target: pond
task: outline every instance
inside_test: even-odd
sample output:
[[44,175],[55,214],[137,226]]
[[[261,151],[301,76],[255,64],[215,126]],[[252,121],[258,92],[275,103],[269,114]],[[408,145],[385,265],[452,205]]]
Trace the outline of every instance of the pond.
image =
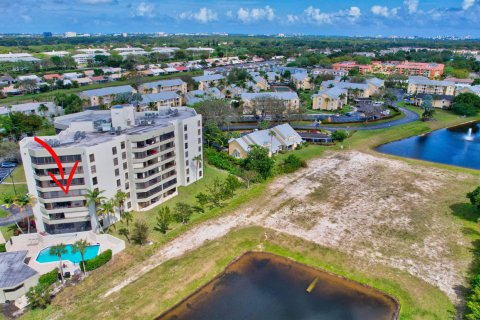
[[434,162],[480,170],[480,127],[479,123],[472,122],[464,125],[438,130],[424,135],[416,136],[382,145],[376,148],[377,151],[388,154]]
[[[204,320],[227,319],[231,320],[250,319],[275,320],[305,320],[309,319],[322,320],[332,319],[341,320],[384,320],[397,319],[399,307],[397,302],[391,297],[376,290],[323,271],[315,269],[282,257],[266,253],[248,252],[232,263],[219,275],[211,281],[168,311],[161,315],[157,320],[171,320],[175,319]],[[306,289],[312,289],[309,294]]]

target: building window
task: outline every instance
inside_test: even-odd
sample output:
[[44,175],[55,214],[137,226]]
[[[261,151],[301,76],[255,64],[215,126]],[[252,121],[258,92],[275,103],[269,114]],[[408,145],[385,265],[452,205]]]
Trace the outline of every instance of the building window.
[[188,135],[186,132],[184,135],[184,139],[187,140],[188,139]]
[[188,149],[188,143],[185,143],[185,149]]
[[128,180],[128,173],[129,172],[125,173],[125,179]]
[[122,159],[125,160],[127,156],[126,153],[127,152],[122,152]]
[[121,142],[121,149],[125,149],[125,142]]
[[189,160],[186,160],[186,166],[189,166]]
[[190,178],[188,176],[187,178],[187,183],[189,183],[190,182]]
[[123,163],[123,169],[126,170],[127,170],[127,163],[125,163],[127,162]]
[[94,162],[95,161],[95,157],[94,154],[90,154],[89,157],[90,162]]
[[129,182],[125,183],[125,190],[128,190],[129,188],[129,183],[127,183]]
[[202,150],[202,147],[200,146],[199,145],[198,150],[201,154]]
[[116,169],[115,170],[115,176],[119,176],[119,172],[120,173],[118,168]]
[[119,162],[118,163],[118,158],[114,158],[113,160],[115,161],[113,161],[115,166],[117,166]]
[[120,187],[121,186],[121,182],[119,178],[116,182],[117,183],[117,187]]
[[190,172],[188,167],[186,170],[186,174],[189,175],[189,171]]
[[112,154],[115,155],[117,154],[117,148],[116,147],[112,147]]
[[185,152],[185,157],[189,158],[188,157],[188,151]]
[[199,144],[203,143],[201,141],[201,137],[199,137],[198,140],[198,144]]
[[197,123],[200,128],[201,125],[201,121],[199,119]]
[[97,166],[93,165],[91,167],[91,173],[94,174],[96,173],[96,167]]
[[184,126],[184,131],[187,131],[188,128],[186,123]]
[[131,202],[128,202],[127,204],[127,208],[130,209],[132,205],[131,206]]
[[198,135],[201,135],[201,129],[198,129]]
[[93,185],[97,185],[98,184],[98,180],[97,177],[93,177],[92,180]]

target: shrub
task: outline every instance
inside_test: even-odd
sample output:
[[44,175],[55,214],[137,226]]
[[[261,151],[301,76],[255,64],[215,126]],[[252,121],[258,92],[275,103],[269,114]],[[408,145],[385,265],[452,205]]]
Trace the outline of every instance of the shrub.
[[149,232],[149,227],[147,223],[143,220],[136,220],[134,224],[131,238],[134,242],[138,244],[143,245],[145,244],[148,238]]
[[210,148],[205,150],[205,154],[209,164],[210,164],[220,169],[228,171],[229,173],[237,175],[239,171],[238,167],[240,164],[239,160],[223,152],[219,152]]
[[340,130],[336,130],[338,131],[333,132],[331,136],[334,141],[338,141],[341,142],[345,140],[348,136],[348,134],[344,131]]
[[43,309],[46,308],[51,301],[51,291],[50,286],[43,284],[39,283],[39,284],[35,286],[30,288],[26,295],[30,306],[33,309],[39,308]]
[[[112,251],[113,250],[109,249],[100,254],[96,257],[92,259],[85,261],[85,264],[86,271],[94,270],[100,267],[110,261],[112,257]],[[80,264],[82,271],[85,271],[85,270],[83,270],[83,264]]]
[[302,167],[306,167],[307,166],[305,161],[300,159],[298,156],[291,154],[284,160],[280,167],[282,173],[290,173],[295,171]]
[[39,280],[39,284],[49,286],[53,284],[57,281],[58,273],[58,268],[55,268],[55,269],[47,273],[40,276],[38,282]]
[[0,252],[6,252],[6,244],[2,243],[4,244],[0,244]]
[[472,105],[471,104],[461,103],[454,103],[452,107],[452,111],[456,114],[461,115],[468,116],[468,117],[477,115],[479,110]]

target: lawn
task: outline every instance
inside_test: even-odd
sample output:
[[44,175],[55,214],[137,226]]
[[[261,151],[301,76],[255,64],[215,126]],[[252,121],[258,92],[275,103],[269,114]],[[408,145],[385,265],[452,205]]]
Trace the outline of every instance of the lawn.
[[[60,93],[64,93],[68,94],[81,92],[82,91],[95,89],[108,87],[125,85],[129,85],[137,81],[133,79],[127,79],[129,80],[124,80],[105,83],[99,84],[95,84],[84,86],[77,88],[65,89],[61,89],[49,92],[34,94],[28,94],[8,97],[4,99],[0,99],[0,105],[5,105],[19,103],[29,101],[53,101],[56,94]],[[143,77],[141,80],[142,83],[165,79],[177,78],[184,75],[193,75],[191,76],[201,75],[201,71],[194,71],[188,72],[159,76]]]
[[14,186],[12,183],[12,178],[13,176],[13,181],[15,184],[15,189],[18,195],[19,194],[24,194],[28,192],[28,188],[26,184],[26,180],[25,175],[23,168],[23,165],[18,165],[14,170],[12,174],[12,177],[7,177],[9,178],[5,179],[4,183],[0,184],[0,194],[2,194],[9,193],[13,195],[14,193]]
[[[252,199],[260,195],[266,184],[267,183],[258,183],[251,186],[250,189],[242,188],[236,191],[235,197],[225,203],[227,204],[224,207],[211,209],[205,208],[205,213],[197,214],[193,214],[188,224],[183,224],[172,222],[170,226],[170,230],[164,235],[159,232],[152,230],[149,237],[154,243],[154,249],[178,236],[194,226],[202,222],[213,218],[225,213],[230,212],[239,205]],[[156,223],[156,214],[160,208],[167,206],[173,211],[176,204],[182,202],[192,205],[196,203],[196,195],[201,192],[205,193],[208,186],[212,185],[216,178],[223,180],[228,176],[227,172],[218,169],[207,164],[204,167],[204,178],[195,183],[185,187],[179,187],[177,196],[169,200],[163,204],[153,209],[146,211],[133,213],[134,219],[144,219],[152,229]],[[112,234],[121,238],[123,237],[118,234],[118,230],[126,225],[124,222],[116,223],[116,229],[111,229]]]
[[53,304],[46,309],[27,313],[22,319],[42,319],[51,317],[69,319],[152,319],[210,280],[224,269],[228,263],[246,251],[261,250],[288,257],[305,264],[323,269],[376,288],[396,297],[401,303],[401,319],[449,319],[454,309],[446,296],[438,289],[404,272],[372,263],[366,260],[357,259],[352,263],[351,257],[334,250],[313,244],[301,239],[258,227],[238,229],[231,232],[218,241],[207,242],[203,246],[180,257],[166,262],[148,273],[122,290],[106,298],[102,298],[103,293],[109,289],[110,279],[122,277],[123,270],[133,263],[133,256],[124,254],[115,258],[114,262],[110,264],[106,274],[102,269],[93,272],[89,278],[78,286],[66,288],[55,300]]

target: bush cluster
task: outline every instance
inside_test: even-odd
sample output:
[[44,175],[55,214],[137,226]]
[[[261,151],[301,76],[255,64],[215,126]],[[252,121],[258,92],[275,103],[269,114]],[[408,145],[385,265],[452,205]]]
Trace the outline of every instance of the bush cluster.
[[58,277],[58,268],[55,268],[55,269],[47,273],[40,276],[38,282],[39,280],[39,284],[49,286],[53,284],[57,281]]
[[[85,264],[86,271],[94,270],[100,267],[110,261],[112,257],[112,250],[109,249],[104,252],[100,254],[96,257],[92,259],[85,261]],[[83,270],[83,264],[80,264],[82,271],[85,271],[85,270]]]
[[303,167],[304,168],[307,166],[306,161],[302,160],[297,156],[292,154],[290,154],[280,165],[280,169],[281,173],[291,173]]
[[239,171],[239,166],[241,162],[240,160],[233,157],[224,152],[219,152],[213,149],[209,148],[205,149],[205,153],[208,163],[220,169],[225,170],[232,174],[238,175]]
[[0,244],[0,252],[6,252],[6,244],[2,243],[4,244]]

